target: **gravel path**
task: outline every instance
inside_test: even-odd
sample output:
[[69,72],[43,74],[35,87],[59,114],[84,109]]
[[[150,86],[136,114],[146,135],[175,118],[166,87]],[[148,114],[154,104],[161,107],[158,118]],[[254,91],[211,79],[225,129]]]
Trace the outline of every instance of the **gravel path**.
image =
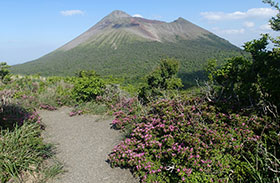
[[107,156],[115,145],[121,140],[121,133],[110,128],[111,119],[103,119],[99,116],[89,115],[69,117],[70,108],[62,108],[57,111],[41,111],[39,112],[43,120],[43,122],[46,126],[46,130],[44,133],[46,140],[57,145],[57,158],[65,165],[65,169],[67,172],[62,175],[56,180],[53,182],[58,183],[135,183],[137,182],[129,171],[116,168],[112,169],[106,161],[107,160]]

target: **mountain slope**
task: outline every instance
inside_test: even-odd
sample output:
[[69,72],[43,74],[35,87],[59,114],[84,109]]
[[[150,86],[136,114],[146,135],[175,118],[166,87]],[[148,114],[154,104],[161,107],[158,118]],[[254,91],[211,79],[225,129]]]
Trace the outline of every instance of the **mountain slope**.
[[187,84],[188,79],[192,83],[194,77],[201,77],[200,71],[207,60],[211,58],[216,58],[219,60],[238,54],[241,50],[227,41],[201,28],[182,18],[169,23],[141,18],[133,17],[121,11],[114,11],[84,33],[55,51],[36,60],[12,67],[13,73],[28,74],[32,74],[39,73],[43,75],[72,75],[77,71],[83,69],[94,69],[99,75],[110,75],[122,77],[126,77],[131,80],[141,77],[151,71],[157,64],[162,57],[176,57],[181,63],[180,75]]

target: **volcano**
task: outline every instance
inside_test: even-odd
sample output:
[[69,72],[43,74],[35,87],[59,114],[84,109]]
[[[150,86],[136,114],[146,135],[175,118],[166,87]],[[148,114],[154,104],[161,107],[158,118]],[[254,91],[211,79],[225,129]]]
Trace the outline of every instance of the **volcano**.
[[203,77],[202,70],[207,60],[214,58],[221,62],[226,58],[240,54],[241,50],[226,40],[180,17],[176,20],[172,22],[166,22],[130,16],[130,15],[122,11],[116,10],[109,14],[88,30],[76,38],[54,51],[36,60],[13,66],[11,70],[13,73],[22,74],[39,74],[45,76],[56,75],[63,76],[72,75],[76,72],[82,70],[95,70],[100,76],[108,76],[121,77],[125,79],[133,81],[138,79],[149,73],[159,62],[161,58],[170,57],[176,58],[180,63],[180,70],[179,75],[183,80],[185,84],[192,83],[194,79]]

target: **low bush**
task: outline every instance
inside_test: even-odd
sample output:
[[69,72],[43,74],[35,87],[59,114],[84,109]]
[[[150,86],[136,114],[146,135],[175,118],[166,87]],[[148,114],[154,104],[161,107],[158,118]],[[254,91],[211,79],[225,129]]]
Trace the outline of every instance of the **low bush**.
[[[38,181],[42,180],[46,180],[61,172],[62,166],[55,162],[54,165],[49,166],[43,164],[44,160],[53,155],[52,149],[52,145],[44,142],[41,136],[42,130],[44,127],[41,123],[41,118],[33,107],[37,105],[37,98],[33,96],[28,96],[24,94],[20,95],[20,91],[23,93],[28,92],[32,93],[30,89],[21,90],[15,90],[10,86],[14,83],[9,83],[4,90],[0,91],[0,182],[28,182],[30,179]],[[25,105],[20,105],[24,102]],[[23,106],[29,106],[26,108]]]
[[[267,124],[265,119],[255,116],[251,117],[234,114],[219,113],[215,108],[199,98],[192,99],[180,98],[170,100],[164,99],[149,104],[147,112],[137,116],[133,115],[136,109],[129,107],[127,111],[120,111],[115,113],[116,117],[114,123],[120,128],[132,125],[131,131],[121,143],[115,147],[109,157],[110,162],[113,167],[117,166],[131,169],[136,175],[140,177],[141,182],[250,182],[255,181],[254,174],[250,166],[259,151],[260,144],[265,148],[264,137],[262,136],[262,131]],[[266,180],[272,180],[275,175],[271,175],[271,171],[263,166],[266,170],[270,172],[270,179]],[[260,165],[257,169],[261,172]],[[129,102],[128,106],[133,106]]]
[[55,77],[44,78],[39,76],[12,76],[12,81],[4,85],[0,89],[0,95],[12,102],[22,106],[27,109],[42,108],[45,106],[49,106],[48,109],[53,109],[65,105],[73,105],[77,102],[72,98],[73,83],[72,85],[73,79],[69,78]]
[[96,75],[94,71],[88,72],[90,71],[82,71],[78,74],[78,78],[74,81],[74,85],[73,92],[72,94],[75,100],[82,102],[86,102],[90,101],[95,100],[97,96],[102,95],[105,85],[101,78],[100,78]]
[[115,117],[112,123],[112,124],[115,129],[121,129],[126,130],[134,127],[136,121],[135,120],[141,115],[141,111],[143,114],[143,109],[138,99],[134,98],[122,98],[119,103],[115,104],[117,105],[112,105],[112,109],[114,112],[114,117]]

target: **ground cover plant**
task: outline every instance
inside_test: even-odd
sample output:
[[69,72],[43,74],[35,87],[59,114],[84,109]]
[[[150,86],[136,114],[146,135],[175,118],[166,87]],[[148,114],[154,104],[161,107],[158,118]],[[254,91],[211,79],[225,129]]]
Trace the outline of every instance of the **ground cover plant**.
[[42,77],[37,75],[29,76],[22,76],[12,75],[10,81],[0,86],[0,92],[4,94],[2,96],[19,105],[25,108],[30,109],[38,108],[36,109],[55,110],[62,106],[66,106],[73,107],[73,113],[80,111],[83,113],[106,113],[110,108],[111,104],[115,104],[120,100],[120,96],[127,94],[119,89],[119,85],[114,84],[108,79],[104,80],[96,75],[94,71],[80,71],[77,76],[69,77],[59,77],[55,76],[51,77]]
[[[13,92],[5,90],[0,92],[0,167],[0,181],[4,183],[11,181],[21,182],[31,180],[46,180],[55,175],[61,171],[62,166],[57,163],[53,165],[49,166],[42,165],[45,160],[53,155],[52,149],[52,145],[44,142],[41,136],[42,130],[44,127],[41,122],[41,119],[35,109],[25,108],[15,103],[11,102],[11,99]],[[48,173],[51,170],[52,174]]]
[[116,118],[114,124],[121,128],[129,123],[133,126],[130,134],[118,145],[113,150],[109,157],[112,166],[119,166],[129,168],[140,178],[142,182],[240,182],[249,182],[253,180],[247,169],[248,165],[244,158],[251,160],[252,156],[260,142],[260,137],[258,133],[264,123],[264,119],[257,117],[240,116],[236,114],[217,113],[214,107],[206,103],[200,98],[191,99],[178,98],[174,99],[162,99],[149,104],[149,110],[136,118],[131,110],[125,114],[124,111],[116,113]]
[[[73,107],[73,111],[69,114],[70,116],[79,115],[86,113],[103,113],[107,112],[111,105],[116,103],[120,98],[121,94],[118,86],[113,84],[108,80],[104,81],[92,71],[82,71],[73,77],[58,77],[54,76],[45,78],[38,75],[28,76],[11,75],[9,71],[6,63],[0,63],[0,69],[1,79],[0,86],[0,182],[5,182],[16,181],[20,182],[29,181],[40,181],[44,182],[62,171],[62,165],[54,159],[50,160],[53,155],[53,146],[44,142],[41,134],[45,126],[41,123],[41,119],[36,110],[56,110],[60,107],[65,106]],[[51,162],[50,164],[45,162]]]

